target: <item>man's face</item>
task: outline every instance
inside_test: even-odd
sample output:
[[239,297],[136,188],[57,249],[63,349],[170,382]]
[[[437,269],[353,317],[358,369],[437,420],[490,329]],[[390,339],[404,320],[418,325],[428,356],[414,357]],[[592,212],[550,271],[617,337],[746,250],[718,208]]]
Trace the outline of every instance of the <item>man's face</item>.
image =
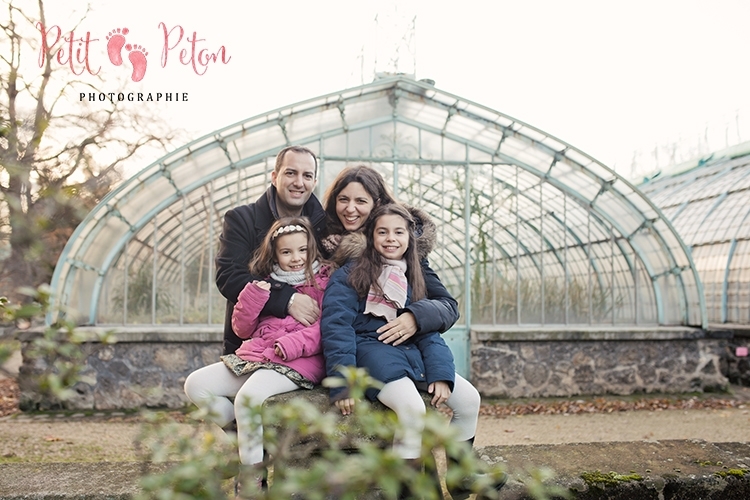
[[315,162],[311,154],[288,151],[284,156],[280,169],[272,173],[272,184],[277,188],[277,207],[280,217],[287,216],[297,216],[301,214],[303,206],[309,199],[316,184],[315,173]]

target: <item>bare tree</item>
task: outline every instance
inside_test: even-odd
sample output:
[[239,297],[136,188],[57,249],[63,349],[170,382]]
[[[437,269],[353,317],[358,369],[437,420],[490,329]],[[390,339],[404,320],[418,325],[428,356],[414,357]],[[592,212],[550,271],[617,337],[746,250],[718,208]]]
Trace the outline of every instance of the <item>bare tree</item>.
[[[55,53],[59,47],[42,43],[40,33],[46,26],[44,1],[28,2],[20,7],[21,0],[8,0],[0,21],[5,40],[0,40],[0,203],[0,294],[11,294],[20,286],[35,286],[49,281],[56,262],[65,243],[84,216],[120,179],[122,163],[147,147],[158,145],[163,148],[173,140],[174,135],[155,114],[154,106],[125,106],[115,100],[94,103],[80,102],[78,91],[99,92],[105,82],[99,77],[80,78],[55,61]],[[36,66],[28,64],[29,59],[41,61]]]

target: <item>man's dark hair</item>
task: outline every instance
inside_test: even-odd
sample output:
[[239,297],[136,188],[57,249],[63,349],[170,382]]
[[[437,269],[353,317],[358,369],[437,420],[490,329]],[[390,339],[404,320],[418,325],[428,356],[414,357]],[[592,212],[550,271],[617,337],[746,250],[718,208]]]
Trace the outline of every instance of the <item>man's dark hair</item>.
[[287,152],[291,152],[301,154],[307,154],[311,155],[314,160],[315,166],[315,178],[317,178],[318,166],[318,161],[316,156],[314,152],[308,148],[303,146],[296,145],[288,146],[277,153],[274,171],[278,174],[280,170],[284,158]]

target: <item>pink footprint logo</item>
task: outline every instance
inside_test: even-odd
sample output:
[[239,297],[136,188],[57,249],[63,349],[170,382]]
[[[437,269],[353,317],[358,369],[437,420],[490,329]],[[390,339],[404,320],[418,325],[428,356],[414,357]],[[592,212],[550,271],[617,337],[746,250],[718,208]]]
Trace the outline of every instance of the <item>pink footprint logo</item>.
[[119,67],[123,62],[121,54],[122,47],[124,46],[126,41],[125,37],[129,32],[129,28],[116,28],[109,32],[107,36],[107,52],[111,63]]
[[147,62],[146,57],[148,54],[145,48],[139,45],[135,45],[127,44],[125,47],[129,52],[128,58],[133,66],[133,70],[131,78],[134,82],[138,82],[144,78],[147,67]]

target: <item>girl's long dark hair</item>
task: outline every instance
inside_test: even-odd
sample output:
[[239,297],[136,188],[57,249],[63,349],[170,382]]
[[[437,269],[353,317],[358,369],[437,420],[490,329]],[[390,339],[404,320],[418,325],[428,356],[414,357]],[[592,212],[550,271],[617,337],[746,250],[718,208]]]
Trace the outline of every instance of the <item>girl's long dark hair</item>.
[[[264,238],[261,244],[254,253],[249,265],[250,272],[256,276],[265,277],[269,276],[273,270],[273,265],[276,261],[276,243],[279,237],[297,232],[305,233],[307,240],[307,259],[305,265],[305,276],[307,283],[315,284],[314,274],[312,269],[312,265],[316,260],[321,261],[313,230],[307,217],[284,217],[275,221]],[[279,228],[291,228],[282,233],[276,234]],[[302,228],[302,230],[296,229],[296,227]]]
[[406,220],[409,239],[408,247],[404,255],[407,266],[406,274],[408,283],[411,288],[411,301],[414,302],[426,297],[426,287],[416,247],[416,239],[414,234],[415,222],[408,210],[398,203],[390,203],[378,207],[374,209],[367,223],[365,231],[367,242],[365,250],[353,266],[348,277],[349,283],[357,292],[360,298],[365,298],[372,286],[376,293],[382,294],[382,289],[377,282],[386,259],[374,248],[374,232],[376,223],[379,218],[386,215],[396,215]]

